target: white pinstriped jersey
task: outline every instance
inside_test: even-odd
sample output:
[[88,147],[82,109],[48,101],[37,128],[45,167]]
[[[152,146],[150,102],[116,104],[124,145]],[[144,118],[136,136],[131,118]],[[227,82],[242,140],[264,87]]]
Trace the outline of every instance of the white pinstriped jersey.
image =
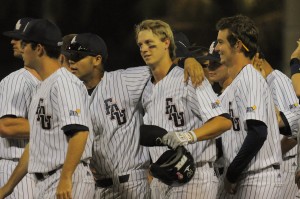
[[91,96],[91,101],[90,108],[95,136],[92,163],[96,170],[98,175],[110,177],[114,175],[118,175],[134,169],[145,169],[149,164],[149,160],[148,149],[139,144],[139,129],[142,122],[142,115],[140,98],[146,83],[150,76],[150,72],[149,67],[137,67],[124,70],[120,70],[112,72],[105,72],[102,79],[93,92]]
[[54,73],[38,85],[37,91],[33,97],[29,112],[30,132],[30,151],[28,173],[42,173],[51,171],[59,167],[64,163],[67,151],[68,144],[67,137],[63,132],[62,127],[74,124],[85,126],[89,128],[89,135],[85,149],[81,158],[81,160],[87,160],[91,157],[93,133],[90,119],[88,95],[86,88],[79,79],[64,68],[61,68]]
[[228,167],[239,151],[244,141],[247,134],[246,120],[256,120],[264,122],[267,126],[268,132],[267,138],[262,147],[255,157],[254,157],[244,171],[255,171],[281,162],[281,153],[279,129],[277,122],[274,104],[269,88],[265,80],[252,65],[249,64],[244,67],[233,81],[224,91],[220,96],[221,102],[224,108],[229,111],[233,121],[233,127],[222,135],[223,152],[225,163],[225,167]]
[[[29,107],[33,93],[39,81],[36,77],[32,75],[29,71],[24,68],[22,68],[10,74],[1,81],[0,86],[0,117],[8,115],[19,117],[28,118],[28,113]],[[9,159],[16,158],[20,158],[24,150],[24,148],[28,142],[28,139],[12,139],[0,138],[0,158]]]
[[[297,135],[299,129],[298,124],[298,122],[300,118],[300,113],[299,100],[297,97],[292,84],[291,79],[289,79],[286,75],[281,72],[277,70],[274,70],[268,75],[266,79],[270,89],[274,102],[274,103],[278,108],[279,111],[283,112],[287,119],[291,128],[293,136]],[[286,152],[285,156],[296,155],[297,153],[297,148],[295,147],[287,153]]]
[[[200,127],[208,120],[225,112],[217,98],[216,94],[214,93],[210,84],[206,79],[203,81],[201,86],[196,89],[195,90],[190,81],[187,86],[183,81],[183,69],[176,66],[161,80],[155,85],[149,80],[144,91],[142,98],[143,107],[147,115],[146,124],[159,126],[165,129],[169,132],[182,131],[186,132]],[[213,162],[216,158],[216,149],[214,140],[209,140],[207,141],[203,141],[188,145],[187,148],[193,156],[196,162]],[[153,161],[155,161],[169,148],[165,147],[152,147],[149,149]]]

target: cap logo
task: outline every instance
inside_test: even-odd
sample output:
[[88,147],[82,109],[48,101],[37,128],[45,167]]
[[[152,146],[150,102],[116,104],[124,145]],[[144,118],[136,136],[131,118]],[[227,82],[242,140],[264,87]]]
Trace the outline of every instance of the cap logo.
[[71,39],[71,44],[76,43],[76,37],[78,36],[74,36],[72,40]]
[[18,20],[15,27],[16,30],[19,30],[21,26],[20,20]]
[[209,54],[213,54],[214,51],[215,41],[211,43],[213,44],[210,45],[209,51]]
[[23,31],[24,32],[25,32],[27,27],[29,23],[30,22],[28,22],[25,27]]
[[183,43],[184,42],[179,41],[176,41],[181,44],[185,47],[187,46]]

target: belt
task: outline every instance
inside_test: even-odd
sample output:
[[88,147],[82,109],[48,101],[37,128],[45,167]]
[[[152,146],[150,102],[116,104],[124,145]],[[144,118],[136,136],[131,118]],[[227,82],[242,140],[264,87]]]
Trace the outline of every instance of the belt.
[[283,157],[284,162],[285,161],[296,157],[296,155],[291,155],[293,156],[289,156]]
[[[104,188],[109,187],[113,185],[113,181],[112,178],[104,178],[106,179],[102,179],[96,180],[96,186],[102,188]],[[129,178],[130,175],[128,173],[127,175],[119,176],[118,178],[120,183],[123,183],[128,182]]]
[[280,169],[280,165],[272,165],[272,166],[275,170],[279,170]]
[[[62,165],[57,168],[51,171],[43,173],[34,173],[35,177],[36,175],[37,180],[42,181],[49,177],[55,173],[64,166]],[[87,166],[89,165],[85,162],[79,162],[81,163],[85,166]]]
[[0,158],[0,160],[7,160],[15,162],[19,162],[20,159],[18,158],[9,158],[11,159]]
[[201,167],[202,167],[207,164],[208,164],[210,168],[213,168],[213,163],[211,162],[197,162],[196,164],[196,168]]

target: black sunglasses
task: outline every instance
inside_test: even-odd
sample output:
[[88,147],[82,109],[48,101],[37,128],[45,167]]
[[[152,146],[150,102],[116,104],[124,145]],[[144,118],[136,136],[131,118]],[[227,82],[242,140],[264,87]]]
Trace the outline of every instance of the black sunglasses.
[[66,52],[67,52],[66,55],[68,59],[74,61],[74,62],[78,62],[79,61],[87,56],[97,56],[98,54],[87,48],[80,44],[81,43],[76,42],[75,43],[71,43],[69,47],[67,47]]
[[222,64],[221,64],[217,62],[210,62],[208,66],[208,70],[213,71],[219,68]]

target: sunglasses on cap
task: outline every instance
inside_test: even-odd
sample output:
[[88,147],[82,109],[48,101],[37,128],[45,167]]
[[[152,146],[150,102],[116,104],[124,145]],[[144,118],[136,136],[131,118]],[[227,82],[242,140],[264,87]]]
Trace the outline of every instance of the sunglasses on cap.
[[68,59],[74,61],[74,62],[78,62],[79,61],[87,56],[97,56],[98,54],[93,52],[93,51],[85,47],[79,43],[77,42],[73,43],[71,43],[69,47],[66,50],[66,55]]

